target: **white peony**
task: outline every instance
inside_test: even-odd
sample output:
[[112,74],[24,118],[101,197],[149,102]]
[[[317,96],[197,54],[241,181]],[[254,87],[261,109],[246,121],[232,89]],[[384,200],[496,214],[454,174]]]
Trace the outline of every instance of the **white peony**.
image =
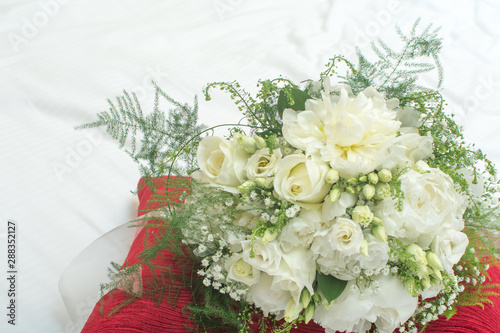
[[260,271],[248,263],[243,260],[241,254],[235,253],[225,261],[225,268],[228,273],[228,278],[234,281],[238,281],[250,286],[256,283],[259,279],[260,275]]
[[414,297],[409,294],[401,281],[397,277],[380,275],[373,278],[379,283],[380,293],[373,293],[363,297],[357,292],[353,292],[350,288],[354,281],[349,282],[346,288],[339,298],[333,302],[330,306],[319,306],[315,311],[314,319],[317,323],[326,328],[326,332],[346,331],[349,332],[365,332],[370,328],[372,323],[375,323],[380,333],[388,333],[392,332],[402,323],[406,322],[416,309],[418,304],[418,298]]
[[293,202],[302,207],[310,209],[318,208],[331,189],[331,185],[325,181],[326,175],[330,168],[326,163],[305,156],[301,154],[293,154],[287,156],[280,161],[278,165],[278,170],[274,179],[274,188],[278,198]]
[[321,230],[322,225],[321,220],[321,212],[319,208],[315,210],[302,210],[299,216],[292,219],[283,227],[279,236],[279,242],[282,249],[286,252],[290,251],[292,248],[297,247],[309,248],[314,236],[316,232]]
[[203,137],[199,144],[197,154],[197,160],[200,168],[200,172],[194,173],[193,177],[200,181],[207,182],[211,184],[220,186],[223,189],[232,193],[238,193],[237,187],[242,184],[245,178],[245,167],[250,155],[242,148],[238,142],[224,139],[214,136]]
[[415,164],[422,172],[409,170],[400,177],[402,190],[404,195],[402,211],[397,210],[395,200],[389,196],[374,208],[375,215],[383,219],[385,230],[389,236],[397,237],[406,244],[416,243],[427,250],[434,236],[441,230],[448,229],[460,231],[464,226],[462,216],[465,211],[467,202],[463,196],[456,191],[453,182],[449,176],[438,169],[431,168],[421,160]]
[[467,235],[459,231],[455,230],[443,230],[440,234],[435,236],[431,243],[430,248],[434,253],[436,253],[441,261],[444,270],[450,271],[455,264],[459,261],[465,252],[466,249],[469,242]]
[[256,151],[248,160],[248,162],[245,168],[248,179],[255,181],[258,178],[262,178],[266,179],[274,176],[277,170],[277,166],[282,157],[281,149],[275,149],[271,155],[269,148],[265,148]]
[[389,154],[386,159],[382,164],[382,167],[388,169],[394,169],[399,166],[403,168],[408,166],[412,166],[419,161],[431,157],[433,153],[433,146],[432,148],[433,141],[431,136],[421,136],[417,133],[409,132],[401,135],[396,138],[393,145],[389,149]]
[[398,104],[397,100],[387,100],[371,86],[355,97],[350,97],[351,92],[349,87],[342,86],[338,95],[333,95],[328,91],[322,91],[322,99],[306,101],[305,110],[298,112],[291,109],[285,109],[283,116],[283,134],[285,138],[292,146],[304,150],[307,155],[315,155],[319,153],[323,161],[327,162],[339,172],[341,177],[348,178],[356,176],[360,173],[369,173],[378,167],[386,157],[388,148],[395,139],[401,123],[397,121],[395,108]]

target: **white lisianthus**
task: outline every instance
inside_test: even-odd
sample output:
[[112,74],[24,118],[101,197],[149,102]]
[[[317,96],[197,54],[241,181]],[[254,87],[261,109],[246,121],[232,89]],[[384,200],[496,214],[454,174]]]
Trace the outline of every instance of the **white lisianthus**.
[[332,249],[340,251],[346,255],[350,255],[358,253],[363,239],[363,233],[360,225],[347,218],[337,218],[334,224],[329,230],[328,236]]
[[391,333],[404,322],[406,322],[415,311],[418,304],[418,298],[410,295],[406,290],[402,282],[396,277],[379,275],[374,278],[378,282],[381,293],[373,293],[362,298],[360,293],[351,291],[351,286],[355,281],[349,282],[341,296],[328,307],[323,305],[318,307],[315,312],[314,319],[317,323],[326,328],[326,332],[342,331],[363,333],[370,329],[372,323],[375,323],[380,333]]
[[326,175],[330,168],[326,163],[312,158],[308,158],[304,155],[300,154],[293,154],[287,156],[280,161],[278,165],[278,170],[274,179],[274,188],[278,198],[293,202],[302,207],[310,209],[318,208],[331,189],[331,185],[325,181]]
[[250,156],[245,150],[241,148],[239,143],[235,141],[227,140],[214,136],[203,137],[199,144],[197,154],[197,161],[201,171],[193,174],[193,177],[201,181],[207,182],[211,184],[220,186],[223,189],[232,193],[238,193],[237,187],[241,185],[245,178],[245,167]]
[[274,276],[272,289],[279,290],[279,289],[289,291],[297,304],[300,300],[300,295],[305,287],[310,293],[314,293],[313,287],[312,285],[316,276],[316,265],[311,251],[300,247],[296,247],[288,252],[284,253],[280,265],[278,272]]
[[260,271],[248,263],[243,260],[241,254],[235,253],[225,261],[225,268],[228,273],[228,278],[234,281],[241,282],[249,286],[255,284],[259,279],[260,275]]
[[264,315],[274,314],[277,315],[277,319],[283,318],[286,306],[291,296],[290,292],[280,289],[272,289],[273,277],[261,271],[259,281],[250,287],[246,295],[247,301],[254,304],[263,311]]
[[279,236],[279,242],[282,249],[286,252],[290,251],[293,248],[299,246],[305,248],[309,248],[313,238],[316,232],[321,230],[322,225],[321,222],[321,211],[318,209],[314,210],[302,210],[299,216],[292,219],[283,227]]
[[248,179],[255,181],[258,178],[262,178],[266,179],[274,176],[276,172],[278,163],[282,157],[281,149],[275,149],[271,155],[269,148],[264,148],[256,151],[248,160],[248,162],[245,168]]
[[[282,252],[279,246],[278,241],[274,241],[265,243],[257,240],[253,242],[253,248],[252,245],[252,240],[247,240],[240,243],[243,249],[242,256],[245,261],[257,269],[266,273],[272,275],[276,274],[278,272],[282,256]],[[254,256],[251,255],[252,249],[253,249]]]
[[426,163],[420,161],[415,164],[423,173],[414,170],[410,170],[400,176],[401,184],[401,189],[404,193],[403,206],[401,211],[395,209],[395,199],[388,197],[375,207],[374,213],[383,220],[386,233],[390,236],[396,237],[406,244],[415,243],[427,250],[433,238],[440,230],[449,229],[459,231],[465,226],[462,217],[467,203],[464,197],[456,191],[453,182],[449,176],[438,169],[428,167]]
[[443,230],[440,234],[435,236],[431,243],[430,248],[440,259],[444,270],[450,271],[455,264],[459,261],[465,252],[466,249],[469,242],[467,235],[462,232],[455,230]]
[[304,150],[308,156],[320,153],[322,160],[327,162],[338,171],[341,177],[346,178],[353,177],[360,173],[366,174],[377,168],[386,157],[388,148],[392,143],[400,127],[400,122],[395,119],[397,115],[394,109],[398,104],[397,100],[387,100],[371,86],[355,97],[350,97],[351,91],[349,87],[342,86],[338,95],[331,95],[329,91],[322,91],[322,99],[306,101],[305,111],[297,112],[291,109],[285,109],[283,115],[283,135],[292,146]]

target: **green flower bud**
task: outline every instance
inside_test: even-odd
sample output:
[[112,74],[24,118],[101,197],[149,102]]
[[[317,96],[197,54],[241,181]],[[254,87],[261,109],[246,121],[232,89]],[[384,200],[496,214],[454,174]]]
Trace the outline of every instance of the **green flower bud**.
[[273,178],[269,177],[270,178],[257,178],[255,179],[255,183],[258,187],[265,188],[271,188],[273,185]]
[[376,238],[385,243],[387,242],[387,234],[383,225],[376,225],[372,226],[371,232]]
[[347,182],[349,184],[353,184],[353,185],[358,183],[358,179],[354,177],[352,178],[347,179],[346,183]]
[[352,216],[352,220],[353,220],[361,225],[365,226],[369,225],[374,216],[369,207],[368,206],[360,205],[361,206],[357,206],[353,209]]
[[305,287],[302,291],[300,301],[303,305],[305,307],[307,307],[308,306],[310,302],[312,297],[308,289],[306,288]]
[[351,187],[353,186],[349,186],[346,188],[346,192],[351,194],[355,194],[356,192],[355,188]]
[[375,198],[381,200],[386,198],[390,196],[391,192],[391,188],[389,184],[385,183],[381,183],[376,186],[376,191]]
[[379,179],[376,173],[372,172],[369,174],[368,175],[368,179],[369,183],[373,184],[374,185],[378,183]]
[[406,248],[406,252],[413,255],[414,259],[418,266],[418,275],[421,279],[429,274],[429,271],[427,267],[428,263],[427,262],[426,255],[422,248],[416,244],[411,244]]
[[433,269],[433,272],[431,277],[435,277],[437,280],[442,281],[443,279],[441,272],[441,270],[435,269]]
[[304,308],[301,302],[296,303],[292,296],[288,302],[285,309],[285,318],[284,318],[286,322],[291,322],[296,319],[297,319],[300,313],[303,309]]
[[265,244],[266,243],[270,242],[276,239],[278,235],[278,233],[276,230],[266,229],[263,236],[261,241]]
[[376,192],[376,190],[374,186],[370,184],[368,184],[363,187],[363,194],[367,200],[368,200],[372,199]]
[[339,199],[341,195],[341,192],[339,188],[336,187],[331,190],[329,196],[331,204],[332,203],[333,203]]
[[429,276],[424,276],[420,281],[422,285],[422,286],[424,289],[428,289],[431,285],[431,281]]
[[266,147],[266,141],[261,137],[257,135],[254,135],[253,140],[254,138],[257,149],[262,149]]
[[326,181],[327,183],[332,184],[336,183],[339,179],[340,178],[339,175],[338,171],[334,169],[331,169],[327,172],[326,177]]
[[362,175],[359,177],[359,181],[362,182],[367,182],[367,177],[366,175]]
[[386,169],[383,169],[378,172],[378,176],[380,181],[385,183],[389,182],[392,178],[392,174],[390,170]]
[[257,149],[256,143],[254,139],[250,137],[245,135],[240,135],[237,140],[244,149],[246,151],[251,154],[255,153]]
[[379,218],[380,217],[374,216],[372,220],[372,225],[383,225],[383,221]]
[[365,257],[369,257],[368,247],[368,243],[366,239],[363,239],[363,240],[360,247],[360,253],[362,253]]
[[429,266],[430,266],[435,270],[439,270],[439,271],[443,270],[442,262],[441,261],[437,254],[431,251],[427,251],[426,256],[427,261]]
[[244,193],[249,191],[255,187],[256,186],[255,182],[249,180],[247,181],[246,181],[238,187],[239,192]]
[[305,324],[309,324],[307,323],[313,318],[315,311],[315,304],[316,303],[312,302],[307,307],[304,314],[304,318]]

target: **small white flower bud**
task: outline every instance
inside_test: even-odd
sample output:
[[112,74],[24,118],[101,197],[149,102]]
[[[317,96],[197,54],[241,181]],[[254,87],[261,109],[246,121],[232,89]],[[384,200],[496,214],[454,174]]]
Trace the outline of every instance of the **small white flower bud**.
[[239,136],[238,141],[240,144],[245,150],[246,151],[251,154],[255,153],[257,149],[257,146],[255,140],[252,138],[244,135],[240,137]]
[[254,135],[253,139],[254,139],[257,149],[262,149],[266,147],[266,141],[261,137],[257,135]]
[[372,199],[376,192],[376,190],[374,186],[370,184],[368,184],[364,186],[362,191],[364,196],[369,200]]
[[379,179],[379,178],[376,173],[372,172],[369,174],[368,175],[368,179],[369,183],[370,183],[374,185],[378,183]]
[[378,172],[378,177],[380,181],[385,183],[389,182],[392,178],[392,174],[390,170],[386,169],[383,169]]
[[359,251],[366,257],[369,257],[368,247],[368,243],[366,239],[363,239],[362,243],[361,243]]
[[264,243],[264,244],[272,241],[276,239],[278,235],[278,233],[276,230],[266,229],[262,238],[262,243]]
[[374,225],[371,230],[371,232],[376,238],[385,243],[387,242],[387,234],[383,225]]
[[330,202],[334,203],[336,201],[340,198],[341,194],[341,192],[339,188],[333,188],[330,192],[329,196],[330,200]]
[[442,262],[441,261],[437,254],[431,251],[427,251],[426,256],[427,261],[429,266],[430,266],[435,270],[439,270],[439,271],[443,270]]
[[309,304],[306,309],[304,315],[305,319],[304,317],[305,324],[309,324],[307,323],[313,318],[315,311],[315,303],[313,302]]
[[339,179],[340,178],[339,175],[338,171],[334,169],[331,169],[327,172],[326,177],[326,181],[327,183],[332,184],[336,183]]

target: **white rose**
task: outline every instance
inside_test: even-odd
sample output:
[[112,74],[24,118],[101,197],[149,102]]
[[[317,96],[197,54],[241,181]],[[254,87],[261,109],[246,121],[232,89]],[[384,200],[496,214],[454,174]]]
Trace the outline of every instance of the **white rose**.
[[318,208],[325,197],[329,192],[331,185],[325,181],[326,173],[331,169],[326,163],[309,158],[301,154],[293,154],[287,156],[280,161],[278,165],[278,170],[274,179],[274,188],[278,198],[293,202],[302,207],[310,209]]
[[289,251],[293,248],[299,246],[305,248],[309,248],[315,233],[321,229],[321,211],[317,209],[315,210],[302,210],[299,216],[292,219],[283,227],[279,236],[279,241],[282,248],[285,252]]
[[355,97],[349,97],[351,92],[349,87],[342,86],[338,95],[331,95],[329,91],[323,91],[321,100],[307,100],[305,106],[306,110],[298,112],[286,108],[283,114],[283,134],[285,138],[292,146],[304,150],[307,155],[321,154],[321,159],[327,162],[338,171],[341,177],[350,178],[362,173],[366,174],[374,170],[385,158],[388,148],[392,143],[400,127],[400,122],[396,120],[396,113],[394,109],[397,105],[397,100],[387,100],[371,86]]
[[248,263],[243,260],[241,254],[235,253],[225,261],[225,268],[228,273],[228,278],[234,281],[241,282],[249,286],[255,284],[259,279],[260,275],[260,271]]
[[416,166],[425,172],[421,173],[410,169],[400,177],[402,190],[404,194],[402,212],[395,208],[396,201],[389,196],[374,208],[375,215],[383,220],[387,234],[398,238],[406,244],[416,243],[423,248],[427,249],[434,236],[438,231],[443,229],[462,230],[464,226],[462,216],[465,211],[467,202],[463,196],[456,191],[453,182],[449,176],[438,169],[428,167],[423,161],[416,162]]
[[201,177],[198,172],[193,176],[201,181],[207,182],[211,184],[220,186],[223,189],[232,193],[238,193],[237,187],[244,181],[245,175],[245,167],[250,155],[245,150],[241,148],[238,142],[227,140],[213,136],[209,136],[201,139],[197,153],[197,159],[201,173]]
[[274,177],[276,172],[278,163],[282,159],[282,154],[280,149],[274,149],[273,154],[271,154],[269,148],[265,148],[257,151],[248,159],[248,162],[245,168],[248,179],[255,181],[258,178],[267,178]]
[[402,323],[406,322],[415,311],[418,304],[418,298],[414,297],[409,294],[401,281],[396,277],[379,275],[374,278],[379,283],[380,293],[375,293],[361,297],[359,292],[353,292],[350,288],[354,281],[349,282],[346,288],[339,298],[332,303],[329,307],[323,306],[319,306],[315,312],[314,319],[317,323],[326,328],[327,332],[343,331],[352,332],[366,332],[374,322],[380,333],[391,333]]
[[243,249],[242,256],[245,261],[251,265],[259,270],[271,275],[276,274],[279,268],[282,256],[282,252],[279,246],[278,241],[275,241],[264,243],[258,240],[253,242],[253,251],[254,255],[252,258],[251,252],[252,248],[252,244],[251,240],[247,240],[240,243]]
[[316,265],[311,251],[298,247],[283,254],[279,270],[274,276],[272,287],[275,290],[284,290],[289,292],[297,304],[300,300],[300,297],[303,289],[307,288],[312,295],[314,292],[312,285],[316,276]]
[[259,281],[250,287],[246,295],[247,301],[254,304],[263,311],[264,315],[275,314],[278,318],[282,318],[287,304],[291,296],[290,292],[280,289],[278,290],[272,289],[273,277],[261,271]]
[[469,242],[467,235],[461,232],[454,230],[444,230],[440,235],[436,235],[432,241],[430,248],[434,253],[436,253],[441,261],[444,270],[450,271],[455,264],[459,262],[465,251]]

